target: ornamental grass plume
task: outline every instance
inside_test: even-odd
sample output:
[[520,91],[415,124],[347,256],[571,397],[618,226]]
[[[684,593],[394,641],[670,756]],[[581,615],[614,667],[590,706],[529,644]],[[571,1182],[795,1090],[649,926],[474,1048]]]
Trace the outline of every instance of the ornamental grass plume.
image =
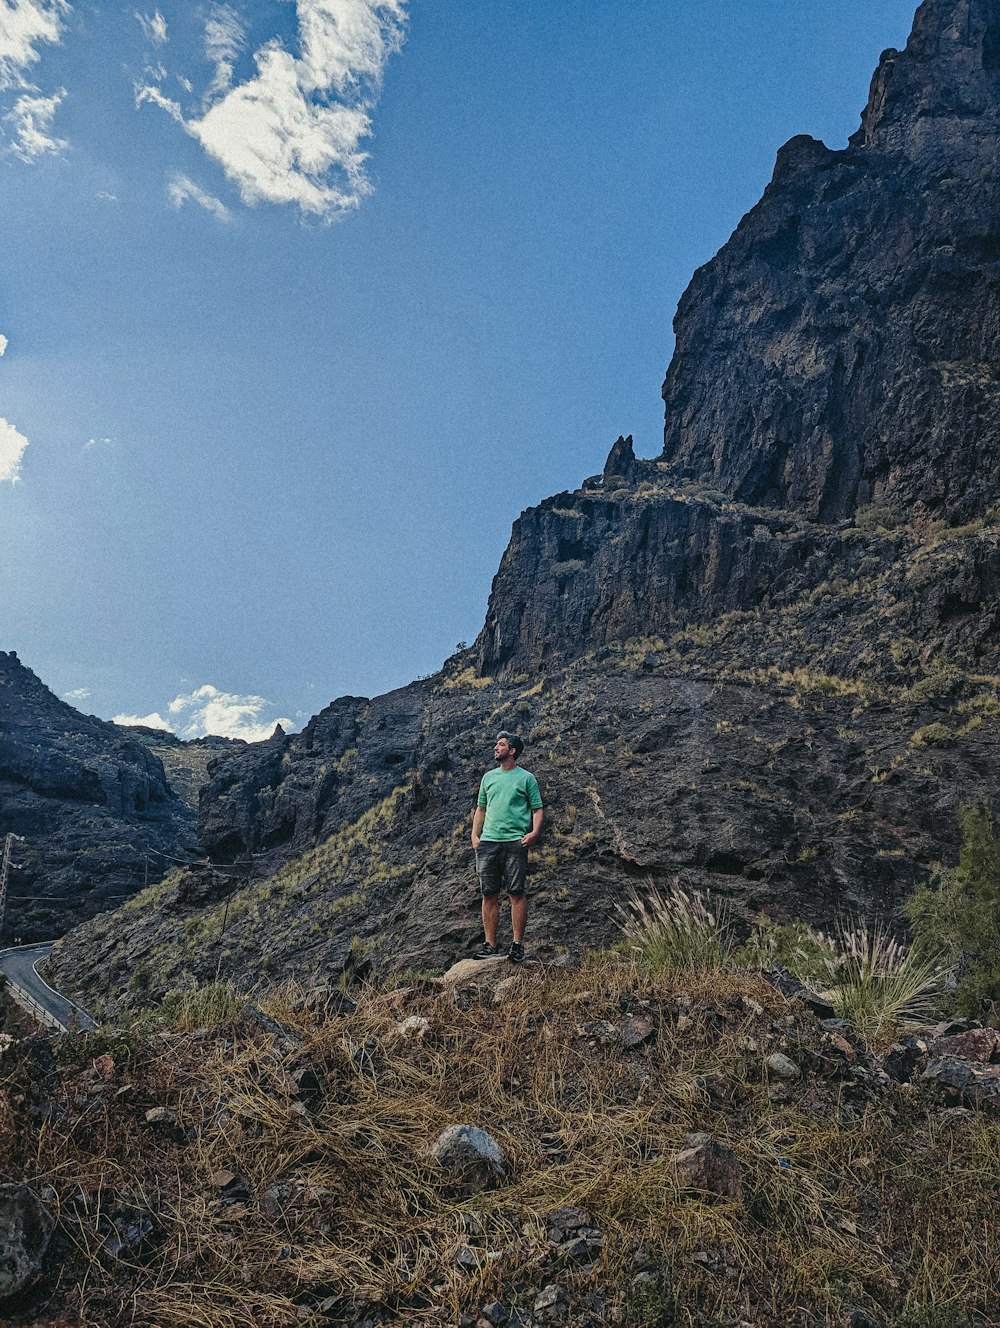
[[634,954],[639,968],[650,976],[672,975],[689,970],[719,970],[733,946],[734,937],[728,908],[722,903],[713,911],[707,895],[697,890],[684,891],[675,879],[663,890],[651,884],[642,894],[632,885],[623,903],[616,904],[616,909],[622,919],[622,931]]
[[883,923],[877,921],[871,928],[867,923],[840,921],[833,939],[817,933],[817,937],[829,946],[829,957],[825,960],[830,983],[830,995],[839,1015],[851,1022],[865,1038],[878,1038],[902,1024],[924,1020],[933,1013],[935,997],[941,993],[947,970],[936,956],[924,954],[901,943],[891,935]]

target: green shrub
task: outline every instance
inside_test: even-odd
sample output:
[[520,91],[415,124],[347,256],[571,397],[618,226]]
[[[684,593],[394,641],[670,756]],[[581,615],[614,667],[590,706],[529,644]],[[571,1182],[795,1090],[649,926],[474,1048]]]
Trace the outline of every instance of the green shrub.
[[833,957],[829,965],[828,988],[838,1014],[852,1023],[864,1037],[878,1038],[907,1022],[924,1020],[930,1016],[939,1000],[947,969],[936,955],[901,945],[878,923],[871,929],[863,923],[850,928],[841,926],[832,945]]
[[778,964],[788,969],[804,983],[825,985],[829,976],[830,945],[822,936],[799,919],[787,924],[779,924],[762,914],[757,920],[749,938],[737,954],[737,959],[748,966],[766,970]]
[[840,1016],[850,1021],[865,1038],[878,1038],[905,1022],[922,1019],[931,1012],[931,1003],[939,998],[946,971],[938,956],[917,948],[910,949],[895,940],[882,925],[841,923],[830,937],[800,921],[779,925],[761,918],[738,956],[743,962],[766,968],[780,963],[804,983],[824,992]]
[[995,836],[990,810],[981,804],[964,808],[961,814],[963,840],[958,867],[942,870],[934,882],[919,887],[905,906],[917,945],[926,953],[938,956],[954,970],[956,984],[949,1001],[955,1012],[979,1017],[1000,1001],[1000,843]]
[[622,931],[642,970],[653,977],[677,974],[691,969],[718,970],[733,947],[734,936],[728,910],[724,905],[713,911],[709,904],[708,896],[696,890],[687,893],[675,882],[662,891],[651,885],[644,894],[631,887],[624,903],[615,906],[622,919]]

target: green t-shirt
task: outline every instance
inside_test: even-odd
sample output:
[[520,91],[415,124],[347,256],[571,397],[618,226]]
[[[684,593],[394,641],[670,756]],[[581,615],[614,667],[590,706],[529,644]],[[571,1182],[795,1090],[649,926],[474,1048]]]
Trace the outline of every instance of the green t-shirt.
[[481,839],[489,841],[517,841],[531,829],[533,811],[543,806],[537,780],[530,772],[517,766],[508,771],[498,768],[488,771],[482,778],[476,806],[487,809]]

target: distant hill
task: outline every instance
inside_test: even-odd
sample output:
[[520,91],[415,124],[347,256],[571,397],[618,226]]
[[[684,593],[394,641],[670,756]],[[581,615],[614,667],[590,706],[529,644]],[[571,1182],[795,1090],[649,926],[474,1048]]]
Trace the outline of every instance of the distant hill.
[[197,856],[194,809],[172,789],[160,758],[128,730],[78,711],[57,697],[12,653],[0,652],[0,837],[11,831],[26,839],[13,855],[20,866],[11,876],[3,941],[45,939],[62,933],[72,923],[114,906],[181,861]]
[[65,939],[54,961],[58,976],[89,1002],[134,1003],[204,975],[335,972],[369,962],[419,968],[441,964],[475,940],[478,905],[467,839],[471,806],[498,727],[520,729],[548,807],[548,827],[535,859],[531,945],[614,940],[614,901],[626,883],[675,877],[728,898],[743,918],[761,909],[826,921],[842,910],[892,915],[904,894],[957,852],[957,808],[1000,791],[1000,422],[1000,0],[925,0],[905,50],[883,53],[859,131],[841,152],[800,136],[782,148],[769,188],[716,257],[696,273],[677,310],[675,353],[665,376],[665,450],[656,460],[637,460],[629,438],[616,441],[602,473],[520,515],[494,582],[482,634],[434,676],[373,700],[341,697],[297,733],[242,749],[212,765],[199,808],[199,838],[218,870],[187,874]]

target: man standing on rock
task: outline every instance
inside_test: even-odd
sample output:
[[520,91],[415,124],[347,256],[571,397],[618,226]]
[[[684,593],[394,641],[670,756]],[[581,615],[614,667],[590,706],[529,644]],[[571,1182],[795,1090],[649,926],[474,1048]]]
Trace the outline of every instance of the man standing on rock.
[[482,896],[482,914],[485,942],[475,953],[475,959],[489,959],[500,955],[496,945],[500,909],[499,896],[502,889],[510,896],[513,938],[507,957],[516,964],[524,960],[523,940],[527,918],[526,886],[528,849],[538,838],[543,820],[542,802],[536,778],[517,764],[524,745],[520,737],[505,731],[498,733],[494,753],[499,766],[484,775],[480,786],[471,835]]

